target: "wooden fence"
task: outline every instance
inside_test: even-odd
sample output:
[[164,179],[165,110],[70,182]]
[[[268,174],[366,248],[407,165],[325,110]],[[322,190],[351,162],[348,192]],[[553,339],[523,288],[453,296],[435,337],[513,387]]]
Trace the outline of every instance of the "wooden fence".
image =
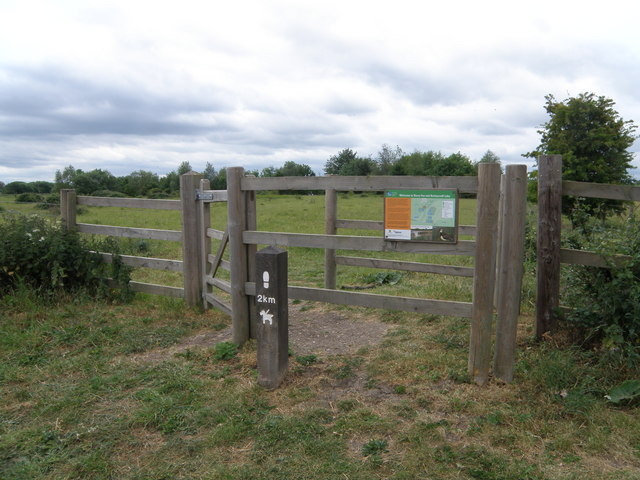
[[[174,260],[125,255],[121,256],[123,263],[130,266],[183,273],[183,288],[132,281],[130,285],[133,291],[185,299],[190,306],[201,304],[201,283],[205,243],[201,241],[202,206],[197,196],[197,191],[210,188],[208,181],[202,180],[202,176],[192,173],[181,176],[181,200],[171,200],[77,196],[75,190],[65,189],[60,191],[62,220],[67,228],[74,229],[82,233],[130,238],[182,242],[183,260]],[[166,230],[77,223],[76,218],[77,205],[105,207],[115,207],[163,210],[179,210],[182,215],[182,230]],[[209,195],[212,201],[226,201],[226,191],[211,191]],[[102,253],[103,260],[107,263],[112,262],[112,254]]]
[[[130,284],[135,291],[185,298],[186,304],[211,306],[221,309],[232,317],[233,341],[239,345],[255,335],[255,255],[258,245],[318,248],[324,249],[325,279],[323,288],[289,285],[288,298],[360,306],[471,318],[471,326],[468,371],[477,383],[483,384],[489,376],[494,305],[497,311],[494,375],[506,381],[512,380],[515,357],[515,334],[519,309],[524,243],[524,224],[526,201],[526,166],[510,165],[502,176],[499,164],[480,164],[478,177],[292,177],[258,178],[244,175],[243,167],[227,168],[227,191],[210,191],[208,181],[193,172],[181,176],[181,200],[158,200],[103,198],[76,196],[73,190],[61,190],[61,208],[63,220],[68,226],[84,233],[182,242],[183,260],[174,260],[129,256],[122,256],[126,265],[183,272],[184,286],[180,288],[136,282]],[[382,221],[337,219],[337,191],[381,191],[398,189],[452,189],[477,195],[476,226],[459,226],[459,235],[473,236],[476,240],[460,240],[455,244],[390,241],[382,238]],[[472,302],[403,297],[336,290],[336,270],[338,265],[389,269],[473,277]],[[276,190],[325,190],[325,234],[269,232],[257,230],[256,192]],[[178,210],[182,211],[182,231],[176,231],[76,223],[76,205],[109,206]],[[471,256],[475,258],[474,268],[353,256],[337,255],[337,250],[416,253]],[[228,222],[224,231],[211,228],[210,202],[228,201]],[[336,234],[339,229],[380,229],[380,237]],[[215,276],[220,269],[229,270],[230,281]],[[220,241],[218,250],[213,254],[211,247],[213,238]],[[227,246],[229,250],[228,261],[222,257]],[[217,294],[218,290],[227,293],[228,297]]]
[[536,336],[540,339],[546,332],[553,331],[557,326],[557,313],[560,306],[560,264],[597,266],[607,268],[609,264],[606,258],[594,252],[561,248],[562,213],[562,196],[569,195],[578,197],[633,201],[640,201],[640,187],[634,186],[588,183],[562,180],[562,156],[558,155],[538,156],[538,228],[537,251],[537,287],[536,310]]
[[[241,344],[254,335],[256,316],[253,312],[255,289],[255,252],[258,245],[317,248],[325,249],[325,289],[292,285],[288,287],[289,298],[471,318],[471,336],[468,369],[477,383],[484,383],[488,377],[491,360],[491,333],[494,309],[494,291],[497,285],[498,341],[495,354],[495,374],[508,381],[512,379],[515,354],[515,332],[519,306],[524,238],[524,216],[526,201],[526,167],[522,165],[509,165],[503,182],[502,197],[500,167],[496,164],[480,164],[478,177],[298,177],[264,178],[246,177],[242,167],[227,168],[228,223],[226,232],[206,227],[207,238],[222,240],[216,255],[209,254],[203,294],[206,302],[227,312],[232,316],[234,342]],[[459,233],[463,235],[475,235],[475,241],[461,240],[456,244],[441,244],[391,241],[378,237],[336,234],[339,228],[382,229],[382,223],[377,221],[347,220],[336,218],[338,191],[383,191],[392,189],[457,189],[461,193],[477,193],[477,226],[461,226]],[[473,302],[464,302],[394,296],[336,290],[336,265],[361,266],[473,277]],[[275,190],[325,190],[325,234],[286,233],[257,231],[256,192]],[[352,250],[474,256],[474,268],[337,255],[336,250]],[[230,269],[230,281],[216,278],[215,274],[219,267]],[[212,290],[212,286],[230,295],[230,304]],[[230,262],[222,262],[222,253],[228,240]],[[510,228],[497,228],[500,221]]]

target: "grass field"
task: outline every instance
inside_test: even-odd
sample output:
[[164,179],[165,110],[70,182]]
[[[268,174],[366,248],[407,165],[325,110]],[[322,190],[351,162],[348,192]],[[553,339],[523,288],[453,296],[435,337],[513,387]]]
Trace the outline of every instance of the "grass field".
[[[290,370],[282,387],[270,393],[256,386],[256,345],[251,341],[237,351],[196,343],[194,338],[227,328],[230,319],[216,311],[199,312],[185,308],[183,302],[140,294],[131,304],[107,304],[69,297],[47,306],[31,291],[19,291],[0,300],[0,479],[435,479],[640,479],[640,414],[636,405],[613,406],[604,397],[611,387],[628,378],[640,378],[640,370],[598,353],[565,346],[559,337],[540,344],[533,342],[530,299],[523,304],[515,381],[507,386],[494,381],[481,388],[471,383],[466,373],[469,329],[467,319],[332,306],[303,301],[301,308],[315,316],[332,311],[360,322],[379,321],[390,327],[382,343],[341,355],[302,355],[292,350]],[[264,196],[258,196],[259,230],[321,233],[323,229],[323,196]],[[397,285],[380,287],[371,292],[462,300],[470,300],[469,280],[406,273]],[[79,222],[179,229],[178,213],[90,208],[77,217]],[[291,249],[291,284],[322,286],[322,250]],[[339,198],[339,218],[379,219],[383,210],[380,196],[348,194]],[[148,241],[127,244],[131,252],[164,258],[180,258],[180,244]],[[369,270],[339,267],[338,285],[362,284]],[[401,259],[471,265],[470,258],[400,255]],[[181,284],[179,277],[141,271],[136,277],[146,281]],[[474,224],[474,200],[462,200],[461,224]],[[220,229],[226,221],[223,205],[214,206],[213,225]],[[31,205],[16,206],[28,212]]]

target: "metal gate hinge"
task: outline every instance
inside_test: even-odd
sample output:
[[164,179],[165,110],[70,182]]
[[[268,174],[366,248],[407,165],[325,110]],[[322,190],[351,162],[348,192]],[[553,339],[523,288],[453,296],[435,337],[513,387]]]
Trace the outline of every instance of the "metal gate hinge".
[[203,192],[198,189],[196,189],[196,200],[209,201],[213,201],[214,199],[214,193],[212,192]]

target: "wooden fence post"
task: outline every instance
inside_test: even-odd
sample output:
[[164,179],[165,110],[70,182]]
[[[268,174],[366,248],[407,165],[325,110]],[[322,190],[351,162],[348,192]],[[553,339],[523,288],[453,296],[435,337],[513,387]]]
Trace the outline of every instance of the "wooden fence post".
[[[244,192],[246,205],[246,230],[257,230],[256,192],[254,190]],[[256,273],[256,261],[257,245],[246,245],[247,271],[247,278],[251,279],[255,278]],[[257,322],[256,305],[254,301],[250,301],[247,297],[248,304],[249,334],[251,338],[257,338]],[[247,177],[255,177],[252,175],[247,175]]]
[[504,180],[504,200],[502,204],[500,223],[501,238],[500,239],[498,279],[496,283],[500,286],[497,305],[496,341],[494,359],[494,373],[496,377],[506,382],[510,382],[513,378],[515,355],[517,324],[519,312],[523,271],[526,209],[527,177],[527,169],[525,165],[507,165]]
[[[198,214],[201,229],[199,234],[200,238],[200,252],[199,254],[201,266],[201,276],[202,288],[201,286],[203,308],[207,308],[208,304],[205,298],[206,293],[209,293],[212,289],[206,280],[205,276],[210,272],[210,265],[208,260],[208,256],[211,252],[211,239],[207,234],[207,230],[211,225],[211,214],[210,203],[201,200],[197,202]],[[203,178],[200,181],[200,193],[210,189],[210,180]]]
[[[335,235],[337,230],[336,228],[337,208],[337,193],[335,189],[327,189],[325,192],[325,233],[329,235]],[[325,249],[324,267],[325,283],[325,289],[336,289],[336,249]]]
[[243,241],[243,233],[246,229],[247,216],[246,211],[246,198],[241,189],[241,180],[244,174],[244,167],[229,167],[227,171],[228,219],[230,270],[233,342],[240,345],[246,342],[250,335],[250,325],[248,300],[245,290],[248,269],[247,250]]
[[76,227],[76,193],[74,189],[60,189],[60,201],[61,219],[64,226],[67,230],[74,230]]
[[477,224],[475,251],[475,263],[473,287],[473,299],[468,368],[469,374],[479,386],[484,384],[488,378],[491,357],[491,327],[493,316],[493,294],[495,285],[496,249],[501,170],[499,163],[481,163],[478,167]]
[[493,299],[494,308],[497,310],[502,288],[501,282],[502,278],[499,273],[500,271],[501,256],[500,256],[502,237],[502,230],[503,226],[502,217],[504,209],[505,197],[505,190],[506,174],[501,174],[500,190],[500,194],[498,214],[497,244],[496,246],[497,250],[496,259],[496,282],[494,292],[494,301]]
[[201,304],[203,296],[202,288],[204,273],[202,269],[201,253],[203,240],[200,236],[204,233],[201,224],[202,218],[198,211],[198,202],[196,198],[196,190],[200,185],[201,175],[194,172],[188,172],[180,176],[180,195],[182,210],[182,240],[183,262],[184,300],[187,305],[195,307]]
[[542,338],[544,333],[554,330],[557,325],[556,310],[559,305],[560,277],[561,208],[562,202],[562,155],[544,155],[538,157],[538,219],[537,242],[537,280],[536,323],[535,334],[538,339]]

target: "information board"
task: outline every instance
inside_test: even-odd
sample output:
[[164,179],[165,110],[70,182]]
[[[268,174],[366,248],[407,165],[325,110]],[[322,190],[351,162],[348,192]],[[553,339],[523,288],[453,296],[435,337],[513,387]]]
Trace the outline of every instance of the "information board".
[[384,197],[384,238],[388,240],[396,240],[451,243],[457,243],[458,209],[458,190],[387,190]]

